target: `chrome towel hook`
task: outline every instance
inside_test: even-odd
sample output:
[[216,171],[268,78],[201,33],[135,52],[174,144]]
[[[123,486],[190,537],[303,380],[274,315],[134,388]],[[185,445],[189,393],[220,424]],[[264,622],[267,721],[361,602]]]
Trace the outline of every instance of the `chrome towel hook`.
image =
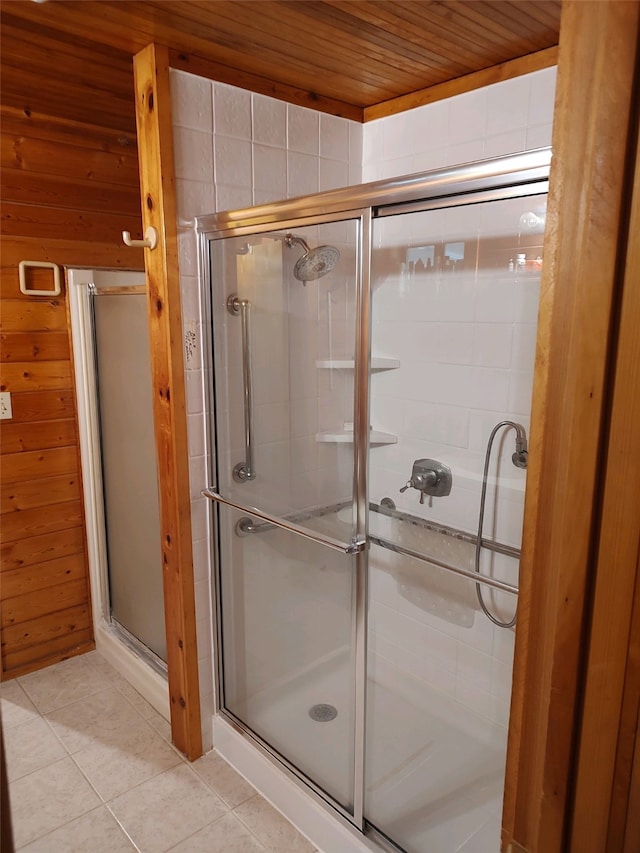
[[149,248],[151,251],[157,247],[159,239],[157,229],[153,226],[148,226],[145,231],[143,240],[136,240],[132,239],[129,231],[123,231],[122,236],[123,242],[130,247],[136,247]]

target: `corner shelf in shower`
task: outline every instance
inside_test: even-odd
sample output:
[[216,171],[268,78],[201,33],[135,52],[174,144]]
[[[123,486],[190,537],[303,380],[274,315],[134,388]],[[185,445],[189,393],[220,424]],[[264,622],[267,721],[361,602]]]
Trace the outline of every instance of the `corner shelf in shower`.
[[[354,360],[343,359],[329,359],[316,361],[316,367],[323,369],[354,369]],[[400,361],[397,359],[382,357],[372,357],[371,362],[371,367],[372,371],[396,369],[400,367]]]
[[[353,443],[353,431],[345,431],[343,432],[324,432],[316,434],[315,438],[317,442],[328,443]],[[396,444],[398,440],[396,435],[376,430],[370,430],[370,442],[371,446],[382,445]]]

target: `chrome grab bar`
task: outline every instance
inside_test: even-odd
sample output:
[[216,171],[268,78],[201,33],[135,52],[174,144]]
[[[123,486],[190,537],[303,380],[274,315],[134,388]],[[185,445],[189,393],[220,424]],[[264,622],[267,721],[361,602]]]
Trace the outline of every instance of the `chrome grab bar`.
[[233,477],[236,482],[245,482],[255,479],[256,475],[254,466],[253,443],[253,388],[250,317],[251,302],[245,299],[241,299],[236,295],[229,295],[227,302],[227,309],[232,315],[241,317],[242,329],[243,388],[244,408],[245,452],[245,461],[237,464],[233,470]]
[[245,513],[250,512],[254,516],[277,527],[299,535],[307,539],[349,555],[360,553],[364,550],[367,544],[366,540],[355,540],[350,543],[346,544],[338,540],[312,531],[276,516],[238,504],[223,497],[208,487],[201,492],[203,496],[211,500]]

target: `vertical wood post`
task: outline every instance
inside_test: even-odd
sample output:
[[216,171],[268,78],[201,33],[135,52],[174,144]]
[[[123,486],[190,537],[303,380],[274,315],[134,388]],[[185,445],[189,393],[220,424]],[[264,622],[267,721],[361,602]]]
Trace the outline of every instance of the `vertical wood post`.
[[191,531],[187,431],[178,254],[168,49],[151,44],[134,57],[136,107],[143,227],[154,226],[159,233],[159,246],[153,250],[145,249],[156,449],[159,478],[164,596],[172,735],[175,745],[192,760],[202,754]]
[[611,354],[621,286],[619,243],[625,224],[628,190],[627,156],[633,123],[636,63],[638,46],[639,3],[564,0],[562,10],[550,188],[541,296],[521,574],[521,584],[503,822],[503,849],[548,853],[568,850],[568,814],[573,798],[572,784],[584,653],[603,484],[603,455],[611,382]]

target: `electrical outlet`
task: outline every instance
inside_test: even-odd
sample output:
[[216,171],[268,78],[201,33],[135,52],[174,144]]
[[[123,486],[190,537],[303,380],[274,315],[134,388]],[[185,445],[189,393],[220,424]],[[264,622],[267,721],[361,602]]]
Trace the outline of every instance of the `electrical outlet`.
[[12,419],[12,413],[11,396],[10,392],[0,392],[0,419]]

